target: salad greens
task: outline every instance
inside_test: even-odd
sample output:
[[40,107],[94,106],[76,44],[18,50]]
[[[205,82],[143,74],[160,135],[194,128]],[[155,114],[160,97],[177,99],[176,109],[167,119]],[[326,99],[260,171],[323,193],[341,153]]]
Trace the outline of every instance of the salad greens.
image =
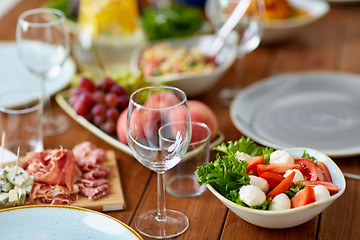
[[[204,164],[195,171],[195,175],[199,184],[209,184],[221,194],[232,201],[242,205],[247,205],[239,199],[239,191],[242,186],[249,184],[250,180],[249,176],[246,172],[247,165],[248,165],[246,161],[239,161],[236,157],[236,152],[243,152],[248,154],[251,156],[264,156],[264,159],[270,160],[270,154],[276,149],[260,146],[255,143],[249,138],[242,138],[235,142],[231,141],[221,144],[213,149],[226,154],[224,155],[217,154],[215,162],[210,162],[208,165]],[[254,207],[255,208],[266,209],[270,201],[266,201],[264,207],[263,205]]]
[[[256,156],[263,156],[266,164],[269,164],[270,154],[276,150],[276,149],[258,145],[249,138],[242,138],[236,141],[230,141],[226,143],[222,143],[213,149],[224,154],[221,155],[218,153],[214,162],[210,162],[208,165],[204,164],[198,167],[198,169],[194,173],[199,184],[209,184],[222,195],[228,199],[240,205],[255,209],[266,210],[268,209],[272,198],[270,197],[263,203],[260,205],[250,207],[241,200],[240,201],[239,191],[241,187],[250,183],[250,179],[246,171],[248,164],[246,161],[238,161],[236,154],[238,152],[243,152],[253,157]],[[292,199],[297,192],[306,187],[307,186],[299,182],[295,184],[293,183],[289,190],[285,192],[289,199]],[[315,162],[317,161],[316,159],[304,151],[302,158],[308,158]]]
[[141,21],[148,40],[154,40],[170,38],[189,36],[194,34],[200,30],[204,22],[200,8],[193,7],[178,3],[174,2],[174,3],[167,4],[157,9],[152,7],[145,7]]

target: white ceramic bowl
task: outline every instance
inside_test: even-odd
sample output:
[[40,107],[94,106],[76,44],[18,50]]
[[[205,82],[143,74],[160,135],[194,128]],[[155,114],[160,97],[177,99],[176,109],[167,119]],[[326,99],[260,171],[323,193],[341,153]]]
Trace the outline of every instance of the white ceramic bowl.
[[[221,77],[231,66],[236,58],[236,47],[235,40],[231,40],[226,43],[218,55],[216,61],[218,65],[214,71],[207,73],[201,73],[191,74],[183,73],[166,75],[151,77],[145,77],[145,81],[156,84],[161,83],[177,87],[183,90],[190,98],[201,94],[207,91],[216,84]],[[197,46],[201,43],[208,44],[214,37],[214,35],[201,35],[201,36],[177,39],[165,40],[174,46],[185,46],[189,48],[195,46]],[[154,43],[151,44],[144,45],[135,49],[131,57],[130,64],[131,71],[135,74],[139,74],[140,71],[138,65],[139,58],[140,58],[144,49],[154,44]]]
[[262,43],[272,43],[280,41],[289,38],[293,34],[297,32],[302,30],[302,28],[316,21],[325,15],[329,11],[330,7],[329,3],[325,1],[321,0],[289,0],[290,4],[295,7],[299,9],[306,11],[310,16],[303,16],[290,19],[282,20],[274,20],[265,22],[262,39]]
[[292,209],[275,211],[265,210],[258,210],[245,207],[237,204],[227,199],[219,193],[212,187],[208,183],[207,187],[214,195],[234,213],[244,220],[255,225],[266,228],[277,229],[288,228],[296,226],[306,222],[310,220],[319,214],[344,193],[346,185],[344,176],[339,168],[329,157],[324,154],[312,149],[296,148],[292,149],[284,149],[294,156],[301,157],[304,151],[308,152],[310,156],[314,157],[325,164],[329,170],[333,180],[333,183],[339,187],[339,192],[326,199],[319,201],[300,207]]

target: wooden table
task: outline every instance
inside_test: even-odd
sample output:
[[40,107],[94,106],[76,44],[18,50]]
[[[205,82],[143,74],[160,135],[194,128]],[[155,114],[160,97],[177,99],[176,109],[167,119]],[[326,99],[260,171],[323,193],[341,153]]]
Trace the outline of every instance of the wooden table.
[[[218,92],[222,87],[232,85],[237,81],[241,81],[245,86],[271,75],[283,72],[295,72],[313,70],[324,70],[360,73],[360,4],[339,5],[333,4],[329,13],[325,17],[293,36],[292,40],[276,45],[268,46],[262,45],[245,58],[245,72],[244,79],[236,79],[233,67],[211,91],[197,99],[206,103],[214,110],[220,124],[220,129],[225,135],[226,140],[238,140],[242,135],[234,126],[230,120],[229,109],[221,105],[217,98]],[[344,195],[320,215],[309,221],[297,227],[280,230],[274,230],[257,227],[244,221],[231,212],[215,197],[208,191],[198,197],[190,198],[179,198],[166,194],[166,206],[171,209],[176,209],[186,214],[190,221],[190,228],[177,239],[295,239],[360,239],[360,181],[350,179],[346,179],[347,187]],[[127,206],[126,210],[107,213],[134,228],[134,219],[142,212],[156,207],[156,175],[138,163],[136,159],[120,151],[115,151],[118,163]],[[70,119],[71,124],[69,131],[59,136],[45,138],[45,148],[56,148],[60,145],[66,148],[70,148],[81,141],[88,140],[106,149],[112,149],[112,147]],[[0,40],[15,40],[15,29],[17,18],[22,11],[39,6],[44,2],[38,0],[22,1],[0,20]],[[342,170],[360,174],[360,156],[348,158],[334,159]]]

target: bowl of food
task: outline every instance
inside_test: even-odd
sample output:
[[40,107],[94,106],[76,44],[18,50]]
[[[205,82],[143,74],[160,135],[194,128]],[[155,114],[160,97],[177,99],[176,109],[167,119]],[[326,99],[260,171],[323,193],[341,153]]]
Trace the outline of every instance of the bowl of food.
[[[337,165],[327,155],[312,149],[297,148],[281,150],[259,146],[249,139],[243,138],[234,142],[223,143],[215,148],[224,154],[208,165],[199,166],[195,174],[200,184],[206,184],[208,188],[221,202],[242,219],[250,223],[264,228],[279,229],[294,227],[307,222],[322,212],[344,193],[346,185],[343,174]],[[228,171],[222,171],[225,167]]]
[[134,51],[131,57],[130,64],[131,71],[135,74],[139,74],[140,71],[143,71],[145,81],[154,84],[165,84],[177,87],[185,91],[189,97],[197,96],[205,92],[215,85],[221,77],[230,67],[236,58],[236,46],[235,41],[230,40],[226,42],[218,54],[214,57],[205,55],[202,50],[211,44],[215,37],[214,35],[202,35],[200,36],[174,39],[150,43],[139,47]]
[[329,11],[330,7],[329,3],[325,1],[301,0],[265,0],[265,20],[262,39],[262,43],[272,43],[287,39],[292,35],[300,30],[304,27],[318,20],[322,17]]

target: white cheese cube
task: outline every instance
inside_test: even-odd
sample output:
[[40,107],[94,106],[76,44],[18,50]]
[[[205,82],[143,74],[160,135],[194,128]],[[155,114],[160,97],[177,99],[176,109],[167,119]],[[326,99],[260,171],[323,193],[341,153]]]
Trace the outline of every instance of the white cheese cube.
[[10,206],[18,205],[18,194],[16,190],[15,189],[11,189],[9,192],[9,200],[7,205],[12,205]]
[[295,173],[293,180],[293,183],[298,183],[296,182],[305,180],[303,174],[297,169],[290,169],[292,170],[287,170],[285,174],[282,176],[286,177],[292,173],[292,172],[296,172]]
[[314,187],[315,201],[321,201],[319,200],[325,199],[331,196],[330,195],[330,194],[328,190],[325,186],[321,185],[317,185]]
[[9,199],[9,194],[4,192],[1,192],[0,195],[0,206],[2,206],[6,205]]
[[22,188],[16,187],[14,189],[16,190],[18,197],[18,205],[23,205],[25,202],[26,195],[26,191]]
[[24,184],[29,176],[29,175],[25,170],[20,167],[18,167],[14,166],[13,168],[9,169],[9,171],[6,175],[6,177],[9,181],[10,182],[14,185],[20,187]]
[[288,196],[284,193],[283,193],[276,195],[272,200],[269,206],[269,210],[281,210],[290,209],[291,207],[291,201]]
[[2,169],[1,167],[0,172],[0,180],[4,180],[5,178],[6,173],[5,169]]
[[251,156],[243,152],[241,152],[237,151],[235,155],[238,161],[245,161],[251,158]]
[[292,156],[287,152],[283,150],[276,150],[270,154],[270,159],[269,163],[271,164],[284,163],[294,163],[294,160]]
[[251,185],[242,186],[239,192],[240,201],[241,200],[246,204],[251,207],[251,206],[255,206],[260,205],[266,200],[266,196],[264,192],[259,188],[257,186]]
[[3,191],[1,192],[8,192],[12,189],[13,189],[14,186],[8,181],[5,181],[7,182],[3,185],[1,190]]
[[263,178],[252,175],[249,175],[250,179],[250,185],[253,185],[258,187],[265,193],[267,193],[269,189],[269,186],[268,182],[264,179]]

